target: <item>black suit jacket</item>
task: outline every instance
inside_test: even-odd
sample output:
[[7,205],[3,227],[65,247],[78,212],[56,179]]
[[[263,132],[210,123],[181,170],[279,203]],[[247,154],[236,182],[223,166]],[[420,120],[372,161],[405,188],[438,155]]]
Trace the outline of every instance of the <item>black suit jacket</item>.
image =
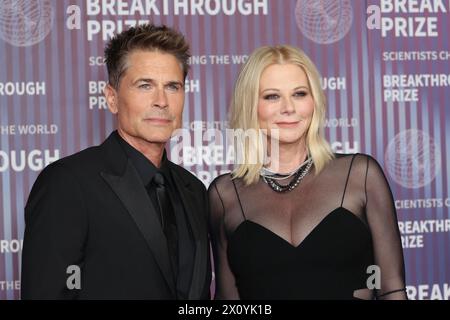
[[[164,235],[153,206],[135,169],[116,139],[111,134],[101,146],[89,148],[73,155],[59,160],[44,169],[34,184],[25,209],[25,230],[22,261],[21,294],[23,299],[176,299],[176,286],[172,277],[166,241],[162,241]],[[179,166],[169,162],[175,183],[187,215],[195,242],[195,255],[189,299],[208,299],[211,276],[207,222],[208,205],[205,187],[195,176]],[[78,265],[81,271],[81,289],[68,289],[67,280],[74,272],[67,272],[69,265]]]

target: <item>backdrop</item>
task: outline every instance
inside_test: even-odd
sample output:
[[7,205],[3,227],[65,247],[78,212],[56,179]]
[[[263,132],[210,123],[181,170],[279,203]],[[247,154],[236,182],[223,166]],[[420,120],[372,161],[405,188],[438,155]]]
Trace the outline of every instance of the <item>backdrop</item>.
[[411,299],[450,299],[450,207],[448,161],[450,149],[450,79],[449,20],[450,0],[366,0],[156,0],[150,1],[100,0],[1,0],[0,5],[0,299],[18,299],[20,295],[20,272],[24,219],[24,208],[30,189],[39,173],[48,163],[92,145],[100,144],[115,127],[115,120],[107,109],[102,93],[106,78],[106,69],[102,58],[105,41],[114,33],[136,23],[151,21],[176,27],[186,35],[192,46],[191,70],[187,80],[183,127],[192,133],[190,145],[180,152],[180,139],[175,139],[167,146],[170,158],[196,174],[207,186],[213,178],[231,168],[232,157],[223,138],[201,133],[222,132],[227,128],[227,112],[233,85],[239,70],[251,51],[260,45],[289,44],[301,47],[319,67],[328,100],[326,135],[336,152],[352,153],[361,152],[374,156],[383,167],[394,194],[405,257],[408,294]]

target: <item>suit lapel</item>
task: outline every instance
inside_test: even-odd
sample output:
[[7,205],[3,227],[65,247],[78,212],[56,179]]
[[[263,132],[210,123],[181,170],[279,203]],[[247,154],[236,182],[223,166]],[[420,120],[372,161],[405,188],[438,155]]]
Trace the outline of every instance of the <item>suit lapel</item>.
[[204,282],[206,271],[207,257],[205,254],[207,251],[207,242],[206,235],[204,234],[200,219],[200,212],[204,210],[203,208],[196,208],[192,198],[196,196],[191,189],[189,184],[178,175],[175,165],[171,164],[174,182],[184,207],[188,221],[192,229],[195,245],[195,253],[193,271],[190,290],[189,291],[188,299],[198,299],[201,295],[204,286]]
[[134,220],[138,228],[144,237],[160,268],[174,296],[175,296],[175,284],[169,257],[167,245],[161,226],[156,214],[156,211],[140,179],[136,170],[128,159],[123,175],[116,175],[104,172],[100,173],[103,178],[110,186],[116,194]]

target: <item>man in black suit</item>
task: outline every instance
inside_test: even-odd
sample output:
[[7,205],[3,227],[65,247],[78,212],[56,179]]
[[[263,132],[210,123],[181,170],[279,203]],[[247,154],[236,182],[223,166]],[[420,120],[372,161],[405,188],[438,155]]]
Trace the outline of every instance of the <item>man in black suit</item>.
[[109,83],[105,89],[105,95],[110,111],[117,116],[118,128],[100,146],[92,147],[58,161],[45,168],[33,186],[25,210],[25,230],[22,266],[22,299],[208,299],[211,276],[207,224],[208,207],[205,186],[188,171],[166,159],[165,145],[175,130],[180,127],[184,100],[184,83],[188,70],[189,47],[182,35],[167,27],[148,24],[132,28],[117,35],[108,43],[105,52]]

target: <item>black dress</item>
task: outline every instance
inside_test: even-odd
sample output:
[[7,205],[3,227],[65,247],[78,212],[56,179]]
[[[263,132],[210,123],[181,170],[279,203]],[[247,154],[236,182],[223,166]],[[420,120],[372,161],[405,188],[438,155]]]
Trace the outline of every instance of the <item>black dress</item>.
[[[368,155],[338,155],[317,175],[311,170],[296,188],[286,193],[275,192],[261,179],[255,184],[246,187],[241,179],[232,180],[229,174],[219,176],[210,184],[209,193],[211,210],[210,223],[214,255],[216,286],[216,299],[341,299],[368,298],[405,287],[403,255],[392,195],[382,170],[376,161]],[[368,290],[368,283],[376,286],[379,290]],[[372,276],[376,273],[380,275],[378,285]],[[390,295],[400,299],[405,292]],[[373,265],[379,266],[379,272],[373,271]]]

